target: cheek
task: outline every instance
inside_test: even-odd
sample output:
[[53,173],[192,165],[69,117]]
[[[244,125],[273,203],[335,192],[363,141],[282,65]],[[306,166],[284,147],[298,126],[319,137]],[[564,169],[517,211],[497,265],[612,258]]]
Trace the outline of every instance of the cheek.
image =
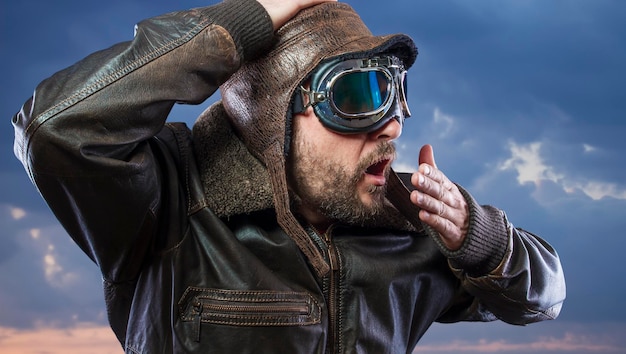
[[353,164],[359,161],[363,149],[364,143],[363,139],[359,139],[359,136],[351,135],[344,135],[327,131],[328,134],[318,135],[319,140],[317,143],[319,149],[325,153],[329,157],[336,161],[340,161],[344,163]]
[[333,145],[332,152],[342,163],[344,163],[347,169],[350,170],[354,169],[358,164],[360,160],[362,154],[363,146],[360,142],[354,141],[344,141],[342,144],[337,143]]
[[310,153],[315,154],[317,158],[342,164],[349,170],[357,164],[360,158],[365,142],[366,137],[363,135],[344,135],[333,132],[325,128],[311,110],[310,115],[302,116],[295,122],[297,131],[297,138],[303,143],[311,148]]

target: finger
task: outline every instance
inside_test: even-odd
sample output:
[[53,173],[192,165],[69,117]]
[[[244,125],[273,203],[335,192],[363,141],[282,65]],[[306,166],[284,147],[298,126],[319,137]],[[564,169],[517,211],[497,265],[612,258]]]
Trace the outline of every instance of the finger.
[[450,207],[443,201],[435,198],[427,194],[416,191],[411,192],[411,198],[415,204],[419,206],[421,210],[425,210],[432,214],[448,219],[452,217],[453,212]]
[[435,169],[431,166],[427,165],[421,165],[416,173],[413,174],[412,179],[412,183],[416,188],[417,190],[430,195],[440,200],[450,202],[452,193],[456,187],[440,170]]
[[427,164],[432,166],[436,168],[437,166],[435,161],[433,149],[431,145],[427,144],[420,149],[419,158],[419,164]]
[[446,247],[452,250],[456,250],[460,248],[463,242],[464,237],[463,230],[459,228],[449,220],[428,212],[425,210],[421,210],[419,214],[420,220],[434,229],[440,236]]
[[463,228],[467,221],[467,207],[462,198],[452,196],[449,192],[441,199],[436,198],[428,194],[415,190],[411,192],[410,200],[416,205],[429,213],[450,221],[454,225],[459,228]]
[[294,1],[272,0],[257,0],[264,7],[271,19],[275,30],[279,28],[297,14],[302,9],[325,2],[335,1],[337,0],[306,0]]
[[443,235],[449,234],[451,229],[450,222],[446,219],[438,215],[431,213],[426,210],[422,209],[420,212],[420,219],[426,223],[434,229],[439,233]]
[[418,168],[418,172],[421,173],[429,179],[442,184],[449,190],[454,186],[444,173],[440,170],[428,164],[421,164]]

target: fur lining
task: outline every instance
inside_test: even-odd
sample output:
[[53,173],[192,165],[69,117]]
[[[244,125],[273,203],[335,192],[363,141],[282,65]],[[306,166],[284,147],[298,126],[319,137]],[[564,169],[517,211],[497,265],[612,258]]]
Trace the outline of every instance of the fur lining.
[[[193,134],[194,148],[201,180],[209,208],[219,217],[227,217],[239,214],[250,213],[274,207],[273,200],[273,193],[268,171],[262,163],[251,154],[244,144],[237,136],[230,124],[223,106],[221,102],[217,102],[202,113],[193,127]],[[388,202],[388,206],[382,215],[359,226],[388,228],[407,231],[415,231],[414,227]]]
[[268,171],[260,161],[251,154],[241,140],[237,137],[230,124],[221,101],[216,103],[203,112],[194,125],[192,131],[195,151],[200,177],[209,207],[217,216],[222,217],[252,212],[273,207],[273,194],[269,179]]

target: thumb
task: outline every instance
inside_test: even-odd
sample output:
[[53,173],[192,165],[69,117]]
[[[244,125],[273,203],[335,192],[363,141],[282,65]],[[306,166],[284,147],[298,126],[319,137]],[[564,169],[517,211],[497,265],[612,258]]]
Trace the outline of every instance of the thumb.
[[419,158],[419,164],[425,163],[437,168],[435,161],[432,145],[426,144],[420,149]]

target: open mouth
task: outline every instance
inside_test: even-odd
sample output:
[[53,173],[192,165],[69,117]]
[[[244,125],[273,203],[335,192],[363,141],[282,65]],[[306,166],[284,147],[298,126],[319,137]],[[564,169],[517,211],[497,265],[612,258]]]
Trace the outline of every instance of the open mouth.
[[383,159],[369,166],[365,171],[366,174],[377,176],[384,176],[387,167],[390,161],[389,159]]

